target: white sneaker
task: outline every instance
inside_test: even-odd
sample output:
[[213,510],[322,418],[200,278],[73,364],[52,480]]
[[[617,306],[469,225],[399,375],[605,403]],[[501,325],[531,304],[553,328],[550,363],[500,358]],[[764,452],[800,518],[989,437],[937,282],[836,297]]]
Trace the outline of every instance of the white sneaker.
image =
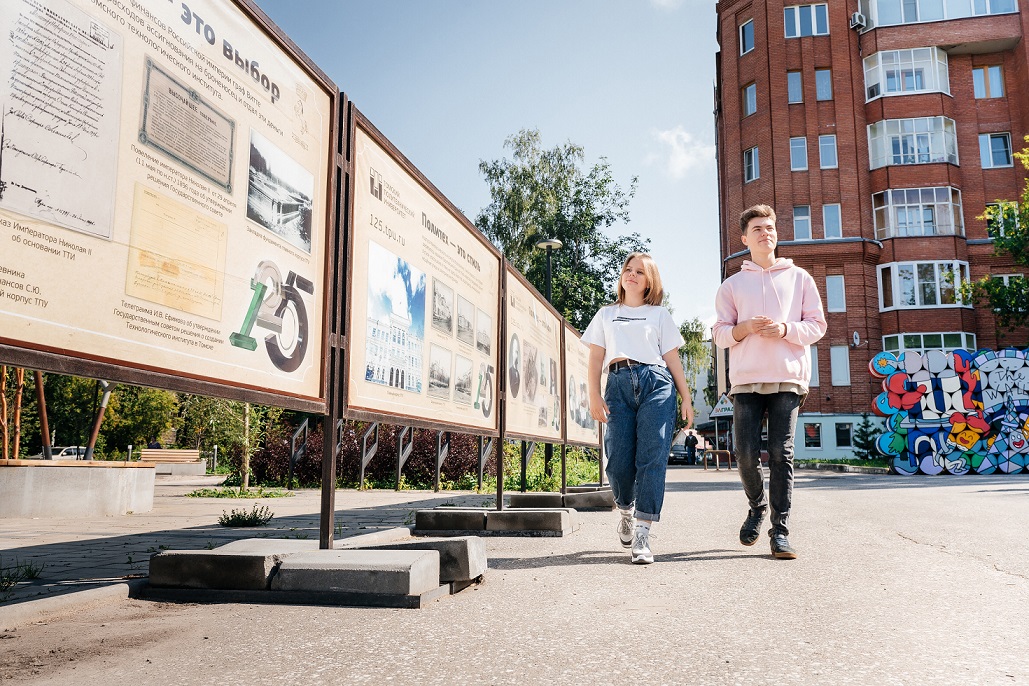
[[633,543],[633,534],[635,526],[635,520],[631,511],[620,511],[620,517],[616,529],[620,541],[623,547],[630,548]]
[[649,531],[640,528],[635,531],[631,551],[631,562],[634,564],[650,564],[654,562],[654,557],[649,545]]

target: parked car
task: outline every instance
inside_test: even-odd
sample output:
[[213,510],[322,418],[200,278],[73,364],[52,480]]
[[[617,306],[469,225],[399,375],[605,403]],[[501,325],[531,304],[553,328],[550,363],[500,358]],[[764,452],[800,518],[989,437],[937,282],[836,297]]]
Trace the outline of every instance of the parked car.
[[687,464],[687,454],[685,446],[681,444],[672,444],[669,456],[668,464]]
[[[85,458],[86,450],[86,446],[52,446],[51,451],[52,459],[73,460]],[[35,455],[30,456],[29,459],[44,459],[43,452]]]

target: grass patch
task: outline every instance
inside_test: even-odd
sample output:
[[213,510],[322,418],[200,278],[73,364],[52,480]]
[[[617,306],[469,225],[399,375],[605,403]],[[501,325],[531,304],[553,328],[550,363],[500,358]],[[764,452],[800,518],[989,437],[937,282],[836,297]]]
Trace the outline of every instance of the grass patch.
[[251,512],[244,509],[234,509],[229,513],[224,512],[219,518],[219,524],[225,527],[254,527],[265,526],[272,519],[273,514],[267,506],[259,506],[255,503]]
[[6,566],[0,557],[0,603],[8,600],[12,595],[17,584],[39,577],[46,564],[30,561],[20,564],[16,558],[12,565]]
[[197,489],[186,494],[186,497],[207,498],[226,498],[233,499],[256,498],[273,498],[294,497],[293,493],[289,491],[278,489],[266,489],[262,486],[258,486],[257,488],[246,490],[230,487]]

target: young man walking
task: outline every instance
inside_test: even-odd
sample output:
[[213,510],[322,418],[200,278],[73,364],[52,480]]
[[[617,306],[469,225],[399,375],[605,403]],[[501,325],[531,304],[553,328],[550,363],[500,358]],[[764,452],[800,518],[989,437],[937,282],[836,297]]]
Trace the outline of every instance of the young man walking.
[[[738,469],[750,509],[740,532],[740,542],[747,547],[756,544],[769,504],[771,508],[770,546],[774,558],[794,559],[798,556],[788,540],[793,481],[794,436],[799,408],[808,393],[811,370],[810,345],[821,339],[827,330],[822,305],[813,277],[788,259],[775,257],[777,237],[775,211],[767,205],[756,205],[741,213],[742,242],[750,251],[750,260],[745,260],[740,271],[724,281],[716,294],[716,323],[713,328],[713,339],[717,346],[729,349],[729,378],[734,409],[734,439]],[[769,493],[767,499],[760,459],[762,424],[765,413],[768,418]]]

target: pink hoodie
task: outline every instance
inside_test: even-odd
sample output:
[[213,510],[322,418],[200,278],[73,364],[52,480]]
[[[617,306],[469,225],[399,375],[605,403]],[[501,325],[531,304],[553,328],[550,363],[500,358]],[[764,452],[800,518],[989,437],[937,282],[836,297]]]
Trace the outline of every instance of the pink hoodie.
[[[715,344],[730,351],[729,375],[731,386],[769,382],[792,382],[807,390],[811,374],[811,361],[809,346],[823,337],[827,327],[819,294],[813,278],[803,269],[794,265],[791,259],[778,258],[770,268],[764,269],[749,260],[743,262],[741,271],[726,279],[718,289],[715,302],[717,319],[712,333]],[[738,342],[732,335],[734,325],[760,314],[787,325],[785,338],[770,338],[752,334]]]

